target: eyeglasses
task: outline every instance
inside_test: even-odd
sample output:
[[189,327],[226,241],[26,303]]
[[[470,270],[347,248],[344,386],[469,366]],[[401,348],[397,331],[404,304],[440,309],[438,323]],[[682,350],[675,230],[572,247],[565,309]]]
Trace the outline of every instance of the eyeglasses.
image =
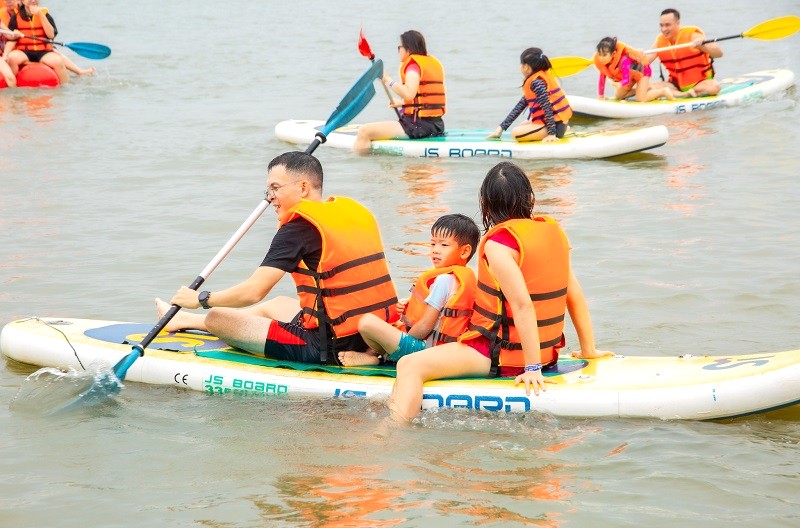
[[273,184],[269,185],[267,189],[264,193],[265,198],[269,198],[270,194],[274,197],[279,190],[284,187],[291,184],[300,182],[305,180],[295,180],[282,184]]

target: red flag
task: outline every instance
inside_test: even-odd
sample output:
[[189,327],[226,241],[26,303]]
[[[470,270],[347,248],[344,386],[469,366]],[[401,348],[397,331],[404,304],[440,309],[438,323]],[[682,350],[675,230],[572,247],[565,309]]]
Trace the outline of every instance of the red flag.
[[373,60],[375,56],[372,52],[369,44],[365,37],[363,32],[363,28],[361,28],[360,32],[358,45],[358,49],[361,55],[369,59],[369,60]]

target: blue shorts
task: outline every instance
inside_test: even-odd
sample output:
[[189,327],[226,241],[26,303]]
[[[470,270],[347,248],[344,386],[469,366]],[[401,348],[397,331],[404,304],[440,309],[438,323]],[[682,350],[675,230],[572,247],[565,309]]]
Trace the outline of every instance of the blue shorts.
[[389,360],[396,362],[402,357],[409,354],[423,350],[427,346],[426,341],[415,338],[404,332],[401,335],[400,341],[397,349],[388,355]]

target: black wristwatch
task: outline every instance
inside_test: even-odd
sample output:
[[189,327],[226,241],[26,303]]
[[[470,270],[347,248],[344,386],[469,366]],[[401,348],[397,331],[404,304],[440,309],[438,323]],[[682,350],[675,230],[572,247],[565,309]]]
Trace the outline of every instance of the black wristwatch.
[[203,291],[198,295],[198,300],[201,306],[205,309],[209,309],[211,308],[208,303],[211,293],[208,291]]

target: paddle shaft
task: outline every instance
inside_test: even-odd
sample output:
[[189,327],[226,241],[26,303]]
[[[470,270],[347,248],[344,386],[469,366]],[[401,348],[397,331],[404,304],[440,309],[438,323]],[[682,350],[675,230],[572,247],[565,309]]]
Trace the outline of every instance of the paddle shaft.
[[[689,43],[678,44],[665,47],[646,50],[643,52],[646,54],[656,53],[694,46],[694,42],[687,42]],[[702,41],[701,45],[727,40],[739,38],[744,38],[744,34],[736,34],[738,35],[733,35],[711,39],[707,39]]]
[[[265,199],[259,204],[245,221],[191,284],[189,288],[193,290],[197,290],[230,252],[233,248],[269,206],[269,202]],[[144,350],[156,337],[176,314],[180,311],[181,307],[177,305],[172,305],[171,307],[138,345],[133,346],[140,356],[144,354]]]
[[[385,93],[391,105],[394,105],[395,103],[393,96],[392,96],[388,86],[384,83],[381,78],[380,83],[383,87]],[[396,108],[397,107],[391,106],[397,115],[398,118],[401,118],[402,116],[400,109]],[[375,58],[374,54],[369,59],[374,65]]]
[[[81,43],[64,43],[55,41],[47,38],[30,35],[24,35],[24,38],[29,38],[35,40],[41,41],[60,46],[64,46],[81,56],[89,59],[98,60],[106,58],[111,54],[111,49],[107,46],[99,44],[85,42]],[[11,36],[13,36],[15,33],[9,30],[0,29],[0,33]]]

